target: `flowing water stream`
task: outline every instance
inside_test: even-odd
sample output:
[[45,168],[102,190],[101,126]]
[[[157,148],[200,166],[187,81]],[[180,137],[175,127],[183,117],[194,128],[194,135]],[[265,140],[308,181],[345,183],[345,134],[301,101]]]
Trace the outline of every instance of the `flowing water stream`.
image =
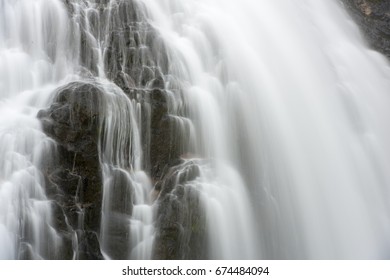
[[[357,28],[338,1],[282,0],[267,1],[255,0],[70,0],[0,0],[0,259],[41,258],[61,258],[62,237],[55,225],[51,203],[46,193],[41,164],[56,153],[56,143],[43,132],[37,114],[40,109],[50,106],[57,88],[74,81],[93,84],[104,92],[99,155],[103,181],[103,198],[99,241],[104,258],[148,259],[153,257],[153,246],[160,229],[154,223],[160,212],[159,200],[152,197],[154,184],[149,161],[152,113],[148,101],[156,81],[162,79],[168,101],[168,112],[183,140],[181,149],[183,161],[177,168],[174,188],[169,198],[172,203],[179,199],[177,193],[196,194],[205,218],[206,243],[204,257],[212,259],[390,259],[390,129],[388,125],[390,118],[390,67],[384,57],[368,48]],[[115,68],[129,74],[124,87],[113,84]],[[189,165],[197,167],[197,177],[185,182],[179,182],[181,174],[187,174]],[[190,239],[190,228],[182,228],[182,240]],[[115,255],[118,245],[126,248],[121,255]],[[145,73],[152,73],[150,82],[143,82]],[[132,88],[137,94],[128,96],[125,88]],[[127,65],[128,57],[138,57]]]
[[[255,225],[260,254],[264,258],[389,258],[389,148],[388,109],[389,67],[387,61],[378,54],[368,49],[354,24],[337,1],[217,1],[168,1],[142,0],[149,9],[154,27],[160,32],[175,55],[177,71],[187,82],[186,90],[201,136],[200,145],[207,155],[225,160],[233,165],[241,174],[251,195],[256,218]],[[229,210],[223,214],[231,217]]]

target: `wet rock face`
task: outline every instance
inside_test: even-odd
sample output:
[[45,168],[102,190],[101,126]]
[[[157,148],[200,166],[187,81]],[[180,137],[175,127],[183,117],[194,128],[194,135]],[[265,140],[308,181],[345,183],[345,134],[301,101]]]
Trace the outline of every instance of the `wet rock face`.
[[374,49],[378,50],[390,58],[390,1],[384,0],[342,0],[349,9],[353,17],[360,27],[366,37]]
[[200,198],[200,194],[196,187],[194,180],[198,177],[200,173],[198,165],[191,161],[182,161],[181,163],[175,162],[175,166],[171,167],[162,180],[156,186],[155,190],[160,193],[157,203],[158,208],[156,222],[156,234],[153,257],[156,259],[207,259],[206,240],[206,222],[205,213]]
[[[116,5],[107,8],[111,9],[110,16],[108,20],[110,24],[109,36],[106,42],[106,47],[104,53],[104,62],[106,71],[108,78],[112,80],[126,92],[131,88],[149,88],[156,87],[157,83],[153,85],[154,80],[163,80],[163,76],[167,71],[168,63],[168,59],[164,44],[158,34],[151,26],[148,22],[145,13],[145,9],[141,3],[134,1],[118,1]],[[160,83],[159,88],[164,88],[163,83]]]
[[[80,37],[75,40],[79,45],[79,57],[81,64],[90,75],[95,76],[99,74],[98,63],[100,58],[103,65],[106,77],[114,82],[126,92],[131,88],[150,88],[154,80],[162,80],[168,69],[168,56],[163,42],[156,31],[149,23],[147,19],[144,5],[140,1],[128,0],[125,1],[121,0],[113,1],[105,0],[80,3],[82,1],[72,0],[63,0],[64,3],[68,10],[71,17],[75,18],[75,23],[72,27]],[[101,57],[96,49],[97,44],[101,45],[102,50]],[[89,9],[80,8],[85,5]],[[157,83],[152,86],[155,87]]]
[[162,40],[148,22],[145,13],[145,9],[138,1],[118,1],[118,5],[111,8],[109,36],[104,54],[104,61],[107,77],[119,86],[129,98],[141,104],[142,120],[141,130],[144,159],[143,158],[144,168],[155,181],[162,177],[162,171],[169,161],[178,157],[181,152],[178,144],[179,140],[174,130],[174,122],[168,111],[167,91],[165,87],[164,77],[168,72],[168,53]]
[[[181,91],[179,83],[168,89],[165,82],[168,76],[172,77],[169,72],[169,54],[157,31],[148,23],[144,9],[139,1],[89,1],[63,0],[68,9],[70,17],[76,20],[71,25],[80,37],[75,42],[79,43],[80,76],[90,78],[98,75],[98,59],[102,59],[106,77],[122,89],[127,96],[140,110],[140,123],[139,132],[141,136],[143,163],[142,169],[146,171],[153,181],[159,183],[155,191],[160,193],[157,226],[161,231],[157,239],[155,259],[204,259],[204,214],[200,207],[198,193],[184,184],[191,179],[180,179],[181,185],[172,181],[183,166],[178,157],[186,152],[183,143],[184,138],[170,109],[170,98],[181,98]],[[102,201],[102,173],[99,157],[99,139],[104,137],[102,128],[104,105],[101,98],[105,94],[99,87],[89,83],[74,82],[58,89],[54,100],[49,109],[38,112],[38,118],[42,121],[43,131],[56,142],[56,158],[45,163],[42,170],[46,177],[48,196],[54,200],[54,212],[58,230],[62,233],[64,241],[64,259],[73,258],[72,244],[77,240],[78,247],[75,258],[84,259],[102,259],[98,237],[101,217]],[[132,187],[120,173],[113,183],[115,197],[109,198],[116,202],[109,211],[115,214],[108,223],[108,230],[109,241],[105,250],[112,258],[123,259],[128,258],[129,238],[129,224],[117,221],[127,220],[132,214],[132,199],[123,195]],[[96,41],[103,44],[101,57],[96,49]],[[196,167],[184,167],[189,172]],[[88,4],[89,9],[79,8]],[[189,228],[194,228],[193,233],[189,233]]]
[[111,181],[109,184],[110,191],[106,201],[111,201],[108,205],[109,217],[106,217],[106,228],[105,247],[105,251],[112,259],[128,259],[130,254],[129,253],[131,247],[130,240],[130,219],[133,212],[133,206],[134,188],[128,174],[121,170],[115,170],[112,175]]
[[97,259],[102,258],[98,244],[96,232],[99,232],[102,201],[102,180],[98,149],[99,137],[101,123],[99,112],[102,112],[101,101],[102,94],[101,90],[92,84],[82,83],[71,83],[59,89],[52,105],[47,110],[43,110],[38,113],[38,118],[41,120],[44,132],[49,136],[54,139],[57,145],[57,157],[44,167],[44,172],[47,176],[48,186],[47,194],[55,200],[57,205],[54,209],[58,228],[63,232],[67,239],[72,238],[72,231],[77,231],[80,253],[79,257]]
[[154,180],[160,179],[164,168],[172,158],[177,158],[181,152],[178,144],[181,140],[175,133],[174,119],[168,114],[167,90],[165,83],[166,77],[169,73],[169,54],[161,37],[148,21],[145,8],[141,2],[132,0],[122,1],[109,1],[105,0],[89,3],[90,9],[84,10],[80,8],[80,2],[73,0],[63,0],[72,16],[78,20],[74,28],[80,28],[80,61],[87,75],[98,75],[98,58],[95,41],[102,42],[102,61],[106,77],[120,87],[129,98],[136,103],[140,104],[142,123],[140,128],[141,140],[143,147],[143,167]]
[[175,127],[173,118],[169,116],[166,96],[166,92],[158,89],[153,89],[150,94],[151,116],[151,122],[150,126],[151,132],[150,153],[151,175],[156,181],[162,178],[164,174],[164,169],[174,160],[179,158],[181,152],[179,143],[182,139],[179,138],[179,134],[175,131]]
[[40,111],[38,116],[42,121],[44,131],[59,143],[63,147],[72,152],[84,154],[87,157],[96,157],[97,153],[97,145],[100,126],[99,119],[99,115],[103,107],[100,101],[103,94],[99,89],[91,84],[85,83],[79,83],[75,82],[67,85],[59,90],[53,103],[49,109],[45,111]]

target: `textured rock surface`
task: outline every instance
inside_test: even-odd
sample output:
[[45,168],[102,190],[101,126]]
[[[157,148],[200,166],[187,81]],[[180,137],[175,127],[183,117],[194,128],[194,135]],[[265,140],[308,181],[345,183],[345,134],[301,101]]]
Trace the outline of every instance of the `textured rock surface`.
[[169,62],[169,55],[161,38],[158,33],[148,22],[143,4],[137,1],[110,1],[102,0],[94,5],[98,8],[89,14],[72,5],[72,1],[65,1],[71,13],[78,15],[78,26],[81,33],[80,59],[82,64],[91,75],[98,75],[96,50],[94,51],[95,40],[103,43],[102,61],[107,78],[120,87],[129,98],[140,105],[142,122],[140,129],[143,148],[143,167],[153,179],[162,177],[161,171],[170,160],[177,157],[181,152],[177,143],[181,140],[174,133],[174,119],[168,114],[167,90],[165,86],[165,78],[168,74]]
[[179,135],[175,134],[175,129],[173,119],[168,114],[168,109],[166,97],[166,93],[164,91],[157,89],[153,89],[150,96],[151,112],[151,133],[150,154],[151,172],[152,178],[158,179],[163,176],[163,171],[168,164],[174,159],[178,159],[180,154]]
[[343,0],[343,1],[350,11],[355,20],[358,24],[373,48],[381,52],[390,58],[390,1],[386,0]]
[[[173,83],[174,78],[169,73],[169,55],[161,38],[148,22],[142,4],[137,1],[112,1],[102,0],[89,3],[90,9],[81,8],[79,1],[64,0],[70,15],[74,20],[72,28],[80,34],[79,45],[80,74],[88,79],[99,74],[98,60],[99,56],[96,50],[96,41],[103,44],[102,62],[106,77],[120,87],[133,103],[139,107],[140,125],[139,130],[141,137],[143,160],[142,167],[157,185],[155,192],[160,194],[157,215],[157,227],[162,230],[157,239],[157,246],[154,259],[204,259],[203,241],[204,215],[199,206],[199,198],[197,192],[184,186],[189,179],[181,179],[179,186],[172,180],[183,167],[190,174],[195,167],[193,165],[183,166],[179,159],[180,155],[187,152],[183,134],[180,130],[176,116],[172,116],[172,97],[177,103],[181,96],[180,82]],[[102,205],[102,172],[99,160],[99,139],[103,137],[101,128],[103,107],[101,97],[105,93],[99,88],[88,83],[72,83],[58,90],[55,100],[47,110],[42,110],[39,114],[44,130],[57,144],[57,158],[49,162],[43,167],[48,183],[48,195],[55,200],[54,209],[57,227],[63,234],[65,241],[64,258],[72,258],[73,251],[72,244],[77,240],[77,259],[98,259],[102,257],[98,238]],[[107,253],[115,259],[124,259],[128,257],[129,239],[129,224],[117,221],[128,220],[132,213],[132,200],[122,195],[132,188],[131,183],[119,173],[113,185],[115,197],[109,199],[117,202],[110,211],[114,214],[108,225],[109,242],[106,246]]]
[[90,84],[78,83],[72,83],[58,90],[55,100],[49,109],[40,111],[38,115],[42,122],[44,131],[57,142],[57,158],[53,160],[50,165],[45,166],[49,188],[48,194],[53,197],[60,207],[54,208],[58,225],[64,232],[77,231],[79,245],[80,257],[93,258],[101,258],[96,234],[99,230],[102,199],[102,182],[98,150],[101,104],[100,99],[103,93],[96,87]]
[[155,259],[207,259],[206,240],[206,220],[204,211],[200,199],[200,194],[193,181],[199,176],[199,169],[198,165],[191,161],[184,161],[179,164],[176,160],[162,180],[156,186],[155,191],[159,192],[159,197],[157,203],[158,207],[156,225],[156,232],[154,256]]
[[111,201],[108,211],[111,213],[106,222],[106,227],[107,235],[105,239],[105,251],[112,259],[128,259],[130,254],[129,253],[131,247],[130,240],[130,234],[129,230],[130,226],[130,219],[133,212],[133,205],[134,189],[132,183],[129,179],[128,174],[118,169],[113,172],[110,187],[112,190],[110,193],[110,197],[106,197],[107,201]]

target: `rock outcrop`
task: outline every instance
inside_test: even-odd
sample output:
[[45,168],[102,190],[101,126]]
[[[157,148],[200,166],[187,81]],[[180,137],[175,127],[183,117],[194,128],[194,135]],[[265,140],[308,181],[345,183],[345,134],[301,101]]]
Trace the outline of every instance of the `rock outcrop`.
[[154,247],[154,259],[190,259],[194,260],[207,258],[206,241],[206,218],[199,191],[196,187],[196,183],[195,179],[200,175],[199,165],[193,161],[186,161],[182,160],[173,162],[171,167],[160,182],[156,185],[155,189],[159,194],[157,204],[159,209],[155,225],[156,229],[156,235]]
[[386,0],[342,0],[349,9],[353,17],[360,27],[364,34],[367,39],[373,48],[381,52],[390,58],[390,2]]
[[58,226],[62,231],[67,233],[68,238],[76,233],[78,244],[79,259],[97,259],[102,258],[99,248],[97,234],[99,232],[102,202],[102,180],[98,149],[100,126],[101,98],[103,94],[100,89],[90,83],[71,83],[59,89],[52,105],[46,110],[40,111],[38,115],[42,123],[44,132],[54,139],[57,145],[57,157],[50,161],[49,165],[44,166],[44,174],[47,174],[48,195],[56,201],[58,207],[54,209]]
[[[156,224],[158,235],[153,259],[201,259],[205,257],[204,248],[204,214],[200,206],[198,193],[191,188],[186,187],[186,183],[196,177],[196,166],[192,164],[183,164],[180,160],[180,155],[188,152],[183,128],[179,120],[177,108],[173,109],[172,102],[183,103],[180,83],[176,82],[169,71],[169,54],[157,31],[148,22],[142,4],[137,1],[112,1],[103,0],[94,2],[90,9],[82,9],[76,1],[63,0],[73,20],[73,27],[81,37],[74,40],[80,44],[79,48],[80,76],[88,80],[99,75],[103,63],[105,78],[116,84],[137,108],[138,126],[142,148],[142,167],[156,185],[154,192],[159,194],[156,216]],[[43,167],[48,187],[47,193],[55,202],[54,209],[58,230],[62,232],[65,241],[64,258],[95,259],[103,258],[100,249],[99,238],[102,207],[102,173],[99,155],[99,140],[104,137],[104,103],[101,98],[106,94],[96,81],[71,83],[57,90],[56,96],[50,108],[39,112],[38,117],[42,123],[45,133],[55,141],[57,149],[55,159],[48,161]],[[124,223],[132,214],[131,182],[126,179],[126,175],[118,171],[112,184],[114,196],[109,199],[114,202],[110,210],[110,221],[106,222],[105,252],[114,259],[126,259],[129,255],[129,224]],[[185,178],[181,178],[178,183],[172,179],[183,172],[189,175]],[[97,42],[103,45],[101,55],[96,49]]]

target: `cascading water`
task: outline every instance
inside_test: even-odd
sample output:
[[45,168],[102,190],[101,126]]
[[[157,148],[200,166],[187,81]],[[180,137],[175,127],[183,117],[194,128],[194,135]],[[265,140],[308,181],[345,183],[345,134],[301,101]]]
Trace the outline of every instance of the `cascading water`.
[[[151,181],[142,169],[144,163],[141,142],[141,132],[142,118],[144,109],[137,98],[130,100],[119,87],[111,84],[110,88],[105,86],[104,91],[108,93],[114,93],[113,100],[103,102],[108,105],[103,116],[105,125],[101,147],[101,157],[103,177],[103,205],[101,231],[101,247],[107,258],[134,259],[150,259],[152,254],[153,234],[153,214],[149,199],[151,188]],[[131,51],[134,46],[134,32],[138,35],[137,39],[144,43],[146,34],[142,27],[142,20],[137,18],[136,6],[130,1],[112,1],[73,1],[77,21],[84,32],[85,39],[96,52],[90,56],[90,60],[86,60],[86,65],[91,69],[96,69],[97,74],[103,79],[114,76],[119,69],[121,75],[125,75],[125,82],[126,86],[143,88],[137,80],[124,74],[130,67],[147,67],[148,56],[140,57],[139,66],[134,60],[132,65],[127,65],[127,58],[133,55]],[[112,32],[121,34],[113,39]],[[146,111],[146,118],[150,117]],[[148,127],[142,129],[147,131]]]
[[46,198],[44,187],[45,183],[39,169],[41,158],[49,155],[53,145],[49,139],[41,132],[39,121],[35,118],[38,110],[45,105],[56,84],[67,74],[72,73],[72,64],[67,61],[66,48],[66,33],[68,22],[68,18],[61,5],[56,1],[13,1],[1,0],[0,5],[0,154],[0,259],[29,258],[61,258],[58,251],[61,241],[53,227],[50,202]]
[[[279,0],[271,1],[239,0],[69,0],[0,0],[0,167],[0,259],[37,258],[91,258],[101,256],[117,259],[182,258],[237,259],[390,258],[389,155],[390,132],[387,128],[390,80],[389,66],[383,57],[367,48],[357,29],[337,1]],[[37,115],[43,124],[36,118],[38,111],[51,105],[50,109]]]
[[[36,117],[39,109],[46,107],[53,98],[53,93],[59,85],[70,84],[59,88],[59,98],[74,102],[70,118],[83,116],[78,111],[84,93],[79,88],[87,92],[92,90],[91,98],[97,92],[103,92],[104,96],[97,96],[103,133],[99,150],[103,176],[104,196],[101,239],[103,253],[106,248],[107,238],[107,227],[118,224],[115,215],[116,205],[112,206],[111,196],[130,198],[123,203],[131,206],[133,215],[123,216],[118,223],[135,223],[131,228],[135,232],[129,244],[136,248],[132,254],[121,258],[150,258],[152,242],[137,246],[152,236],[152,212],[150,206],[145,206],[150,181],[141,169],[142,157],[137,125],[137,103],[129,100],[120,88],[106,80],[106,75],[103,57],[108,44],[110,27],[107,23],[121,23],[122,17],[112,19],[110,15],[113,10],[117,14],[120,1],[111,1],[104,4],[92,1],[74,1],[66,6],[60,1],[2,1],[0,3],[0,71],[2,78],[0,82],[1,98],[1,154],[4,159],[1,163],[0,177],[1,187],[0,239],[1,247],[0,257],[4,259],[25,258],[61,258],[68,257],[79,258],[81,247],[85,245],[85,220],[99,220],[99,218],[90,218],[83,200],[88,191],[83,189],[82,177],[74,172],[77,154],[75,152],[72,170],[67,171],[69,176],[80,177],[73,199],[77,221],[72,225],[72,215],[65,218],[65,230],[70,232],[73,253],[69,255],[63,247],[69,238],[57,233],[58,221],[54,221],[53,212],[55,202],[47,198],[45,191],[46,180],[40,170],[43,161],[45,166],[51,157],[56,159],[56,144],[41,131],[39,122]],[[128,177],[127,186],[119,186],[119,190],[112,185],[114,180],[120,180],[119,172]],[[53,114],[61,114],[67,107],[62,104],[59,110],[47,115],[40,112],[39,116],[44,119]],[[78,127],[80,120],[70,120],[71,128]],[[65,210],[56,211],[56,215],[62,216]],[[61,199],[58,203],[66,208],[66,203]],[[92,113],[95,109],[91,104],[88,109]],[[79,94],[70,98],[68,92]],[[111,192],[125,190],[124,193],[115,194]],[[55,191],[57,196],[63,196],[62,192]],[[50,173],[49,182],[54,177]],[[47,123],[51,124],[53,120],[49,119]],[[130,231],[129,225],[124,231]]]
[[[200,133],[199,146],[204,155],[225,160],[233,165],[243,177],[250,191],[257,218],[247,222],[257,227],[255,235],[260,244],[258,253],[265,258],[389,258],[389,251],[389,160],[389,131],[387,127],[389,99],[389,67],[384,58],[366,47],[356,27],[336,1],[233,1],[218,0],[210,1],[141,0],[149,9],[154,27],[159,31],[174,54],[175,66],[172,70],[185,81],[185,91],[192,109],[192,116]],[[233,207],[222,210],[224,219],[230,219],[237,209]],[[226,177],[226,172],[217,173],[221,178]],[[242,232],[254,230],[243,226]],[[243,211],[241,219],[249,219]],[[230,229],[238,225],[233,222]],[[230,246],[227,241],[222,247]],[[238,204],[248,203],[243,200]]]
[[[143,113],[144,109],[137,98],[130,100],[120,87],[111,82],[107,78],[115,79],[116,71],[125,76],[125,86],[137,86],[137,81],[131,81],[132,77],[126,76],[126,69],[133,67],[147,67],[148,56],[140,57],[140,64],[127,65],[126,57],[131,56],[132,41],[135,35],[131,33],[134,23],[142,26],[142,20],[137,18],[136,8],[131,1],[70,1],[70,6],[75,36],[73,40],[76,45],[80,44],[78,65],[84,67],[87,71],[87,76],[98,76],[92,84],[105,94],[100,97],[100,102],[103,106],[99,107],[101,123],[101,130],[99,151],[103,183],[102,212],[100,232],[100,240],[102,252],[106,258],[133,259],[151,259],[153,239],[152,207],[148,198],[151,187],[151,181],[142,169],[144,163],[141,145],[141,125],[142,117],[149,118],[148,114]],[[146,35],[142,28],[137,33],[139,41],[143,42]],[[77,78],[85,81],[85,74]],[[117,31],[121,36],[113,36]]]

